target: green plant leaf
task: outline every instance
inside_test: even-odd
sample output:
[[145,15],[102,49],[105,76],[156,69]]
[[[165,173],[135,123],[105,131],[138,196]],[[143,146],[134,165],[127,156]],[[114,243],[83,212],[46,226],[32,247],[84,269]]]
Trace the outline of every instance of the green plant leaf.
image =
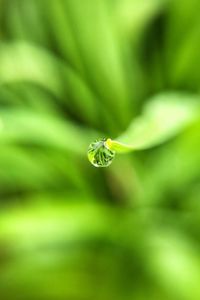
[[[98,111],[97,112],[96,98],[88,86],[77,72],[76,72],[70,67],[64,63],[51,53],[44,48],[36,46],[26,42],[17,42],[13,43],[2,43],[0,49],[0,84],[2,85],[23,82],[30,82],[36,84],[52,93],[59,100],[72,111],[78,115],[82,115],[82,118],[91,123],[94,124],[98,121],[97,115]],[[98,110],[105,112],[101,104],[98,104]],[[63,98],[63,93],[67,92],[67,97]],[[62,84],[67,81],[67,84]]]
[[114,13],[115,20],[118,26],[117,26],[119,30],[122,34],[125,34],[131,36],[132,38],[136,38],[142,31],[142,30],[149,22],[154,16],[162,10],[165,5],[167,1],[165,0],[151,0],[147,1],[143,0],[129,0],[119,1],[120,0],[116,1]]
[[180,132],[197,117],[198,113],[198,96],[188,95],[176,93],[170,93],[166,94],[161,94],[154,97],[148,102],[143,111],[142,115],[136,118],[131,124],[127,131],[116,139],[121,143],[128,144],[129,148],[133,150],[141,150],[153,147],[162,143],[166,141],[174,136]]
[[[107,167],[113,160],[115,153],[123,153],[151,148],[164,142],[176,135],[195,119],[198,115],[197,104],[197,97],[193,96],[169,93],[170,94],[164,94],[158,95],[148,102],[141,116],[136,118],[125,132],[115,140],[110,139],[99,141],[90,144],[88,151],[88,157],[90,162],[97,167]],[[109,150],[111,150],[112,156],[112,161],[111,159]]]
[[80,127],[69,121],[63,120],[52,115],[43,114],[34,112],[26,109],[5,109],[0,112],[0,144],[19,144],[23,143],[28,144],[34,144],[40,146],[52,147],[54,149],[58,149],[71,152],[80,155],[84,154],[91,136],[95,136],[93,130],[86,129]]

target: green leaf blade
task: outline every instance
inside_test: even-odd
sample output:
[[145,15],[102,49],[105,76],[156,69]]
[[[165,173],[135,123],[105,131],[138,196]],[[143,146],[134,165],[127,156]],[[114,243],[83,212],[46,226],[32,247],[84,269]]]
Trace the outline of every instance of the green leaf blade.
[[196,118],[198,112],[197,107],[197,97],[193,96],[175,93],[170,93],[168,94],[163,94],[155,96],[152,100],[150,100],[144,110],[143,114],[139,117],[135,119],[125,133],[118,137],[119,142],[129,145],[129,149],[131,145],[132,150],[141,150],[149,148],[161,144],[176,135],[180,132]]

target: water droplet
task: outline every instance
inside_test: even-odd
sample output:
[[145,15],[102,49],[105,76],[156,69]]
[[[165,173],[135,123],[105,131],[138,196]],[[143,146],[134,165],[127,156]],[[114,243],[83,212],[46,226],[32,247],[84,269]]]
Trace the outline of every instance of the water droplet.
[[100,139],[93,142],[89,145],[88,152],[88,158],[91,163],[96,167],[105,167],[109,166],[112,162],[115,156],[115,152],[107,148],[106,143],[106,139]]

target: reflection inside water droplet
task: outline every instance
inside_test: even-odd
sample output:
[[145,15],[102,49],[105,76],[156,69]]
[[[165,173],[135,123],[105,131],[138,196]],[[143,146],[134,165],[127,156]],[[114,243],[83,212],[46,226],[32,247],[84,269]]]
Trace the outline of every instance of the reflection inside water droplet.
[[112,162],[115,156],[115,152],[113,151],[112,151],[106,147],[106,139],[100,139],[93,142],[89,145],[88,152],[88,158],[91,163],[96,167],[105,167],[109,166]]

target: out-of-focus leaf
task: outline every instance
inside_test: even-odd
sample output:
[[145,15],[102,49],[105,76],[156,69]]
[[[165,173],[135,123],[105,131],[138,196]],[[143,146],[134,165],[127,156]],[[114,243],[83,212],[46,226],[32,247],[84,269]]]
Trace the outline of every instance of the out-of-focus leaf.
[[1,44],[0,51],[0,83],[2,84],[9,83],[13,81],[30,81],[38,83],[45,87],[56,94],[60,94],[62,90],[62,86],[59,80],[59,71],[57,67],[56,62],[51,55],[49,55],[47,51],[43,49],[39,49],[24,42],[19,42],[17,43],[7,43]]
[[124,134],[117,139],[121,142],[131,145],[131,148],[138,150],[146,149],[164,142],[178,133],[185,128],[185,127],[196,119],[199,113],[198,101],[199,97],[198,96],[188,95],[182,94],[171,93],[167,94],[162,94],[156,96],[145,105],[144,111],[141,117],[136,118]]
[[[43,24],[43,20],[42,11],[38,7],[38,3],[34,1],[29,2],[22,0],[23,1],[14,0],[6,2],[6,17],[5,22],[10,36],[15,39],[22,40],[30,41],[35,43],[39,43],[42,45],[48,45],[49,41],[48,40],[48,28]],[[5,10],[2,11],[5,13]]]
[[166,61],[166,68],[168,72],[169,76],[169,80],[173,87],[178,87],[191,88],[197,91],[200,78],[200,66],[199,62],[200,42],[200,33],[199,16],[200,2],[197,0],[193,0],[189,2],[186,0],[182,1],[178,0],[175,0],[170,2],[168,9],[167,21],[166,25],[166,43],[165,52],[167,60]]
[[[5,43],[0,46],[0,84],[6,84],[14,82],[30,82],[38,84],[56,95],[61,102],[66,104],[70,110],[81,115],[94,124],[98,122],[98,116],[102,109],[101,105],[95,105],[95,96],[77,73],[60,61],[45,49],[23,42],[16,43]],[[63,94],[65,91],[70,94],[71,98],[63,99]]]
[[200,277],[200,261],[198,255],[198,251],[193,243],[183,234],[169,230],[161,230],[156,231],[153,241],[153,245],[151,253],[151,264],[153,264],[154,269],[154,273],[157,277],[163,287],[169,290],[172,297],[175,297],[175,299],[182,299],[186,300],[191,299],[195,300],[199,299],[200,295],[199,285]]
[[165,0],[151,0],[147,1],[143,0],[125,0],[123,1],[117,0],[115,6],[114,15],[115,21],[117,24],[117,28],[123,35],[128,35],[128,37],[132,37],[134,39],[141,33],[144,28],[152,18],[162,10],[167,1]]
[[[198,190],[198,181],[194,178],[198,178],[200,161],[200,154],[199,150],[200,144],[200,123],[198,119],[197,121],[175,140],[171,143],[162,148],[162,152],[156,149],[145,163],[146,168],[141,179],[144,189],[144,196],[141,205],[149,205],[153,206],[158,205],[164,205],[168,207],[174,205],[180,209],[185,209],[190,206],[191,202],[185,199],[190,198],[191,193],[193,194],[196,189]],[[151,177],[149,174],[149,170],[151,170]],[[155,189],[156,185],[160,188]],[[198,193],[195,198],[198,199]]]
[[57,47],[69,65],[73,66],[77,70],[78,70],[80,74],[84,74],[83,61],[81,61],[81,57],[80,50],[78,46],[78,42],[75,35],[74,36],[73,28],[70,23],[70,18],[68,18],[69,10],[65,9],[65,5],[64,1],[56,0],[58,1],[51,1],[45,0],[40,3],[40,9],[44,10],[48,4],[49,10],[45,14],[49,25],[55,38],[56,44],[57,42]]
[[130,94],[131,88],[128,82],[126,71],[124,67],[124,63],[121,48],[114,28],[112,22],[112,17],[109,13],[108,2],[99,0],[95,1],[90,0],[86,0],[83,2],[80,0],[70,0],[64,2],[66,9],[73,31],[74,36],[77,42],[83,63],[85,67],[85,76],[87,80],[94,89],[106,108],[107,109],[112,112],[111,118],[117,123],[118,129],[126,126],[131,117],[131,111],[133,108],[131,101]]
[[54,148],[59,148],[67,151],[71,151],[77,154],[84,154],[88,146],[91,136],[94,138],[94,130],[84,129],[70,122],[59,119],[54,116],[36,113],[32,111],[25,110],[19,109],[8,109],[0,111],[0,116],[2,124],[0,132],[0,143],[6,144],[19,143],[25,143],[23,144],[32,143],[41,146],[50,146]]
[[83,170],[81,168],[77,168],[77,163],[74,157],[74,153],[52,150],[44,151],[44,149],[24,149],[16,146],[12,145],[8,146],[1,145],[0,156],[0,189],[3,194],[9,191],[9,193],[14,195],[18,191],[32,192],[32,191],[40,193],[46,189],[50,189],[52,193],[62,193],[67,187],[68,191],[74,187],[79,191],[82,190],[82,194],[87,194],[90,190],[87,183],[84,179],[82,174]]

